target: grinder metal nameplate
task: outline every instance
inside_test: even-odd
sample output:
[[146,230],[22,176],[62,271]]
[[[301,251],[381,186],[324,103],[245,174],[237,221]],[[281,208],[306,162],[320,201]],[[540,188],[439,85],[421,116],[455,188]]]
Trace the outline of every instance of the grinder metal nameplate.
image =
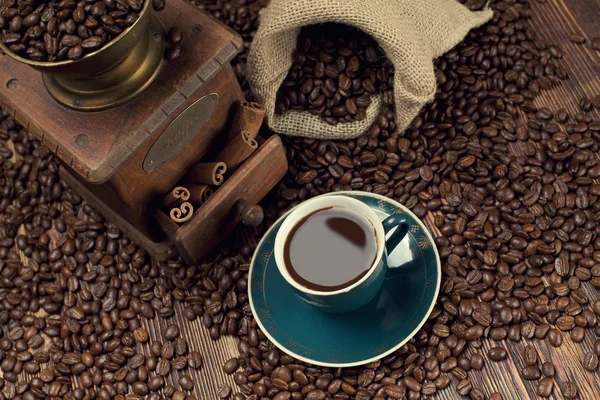
[[144,159],[143,168],[146,171],[151,171],[161,166],[180,153],[201,130],[204,125],[210,118],[214,112],[219,102],[219,96],[215,93],[211,93],[199,99],[182,112],[163,132],[154,143]]

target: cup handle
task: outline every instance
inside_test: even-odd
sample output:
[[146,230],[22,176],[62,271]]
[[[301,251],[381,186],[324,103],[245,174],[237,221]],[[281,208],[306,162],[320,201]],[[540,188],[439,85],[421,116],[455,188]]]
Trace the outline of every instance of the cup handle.
[[386,234],[393,229],[397,227],[397,228],[387,240],[386,238],[385,247],[386,245],[387,254],[391,254],[401,242],[408,232],[409,228],[408,218],[404,215],[400,214],[394,214],[385,219],[382,223],[384,230]]

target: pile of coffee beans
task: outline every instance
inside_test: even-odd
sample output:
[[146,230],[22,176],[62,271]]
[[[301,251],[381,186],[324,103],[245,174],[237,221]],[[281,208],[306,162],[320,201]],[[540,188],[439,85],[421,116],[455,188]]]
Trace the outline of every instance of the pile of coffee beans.
[[[595,108],[594,102],[583,98],[579,105],[581,112],[571,116],[565,109],[551,110],[534,106],[533,96],[567,78],[560,49],[537,38],[529,22],[530,8],[526,1],[493,1],[494,17],[490,23],[469,33],[465,41],[436,61],[437,99],[418,116],[404,133],[396,132],[392,103],[388,102],[370,131],[358,139],[341,142],[287,138],[290,173],[277,194],[282,212],[308,198],[335,190],[366,190],[398,200],[420,217],[430,213],[439,232],[436,242],[444,265],[441,295],[429,321],[411,343],[393,355],[362,369],[338,371],[316,369],[332,381],[340,380],[349,385],[340,398],[421,398],[449,385],[448,373],[457,380],[456,391],[473,399],[485,396],[469,379],[469,371],[482,369],[480,354],[466,355],[465,348],[480,349],[483,339],[518,341],[525,339],[545,340],[550,346],[560,347],[567,339],[579,344],[587,337],[597,341],[600,336],[600,304],[587,294],[600,288],[600,241],[598,225],[600,218],[600,163],[597,155],[600,139],[600,125],[588,112]],[[547,397],[559,390],[566,399],[576,397],[577,385],[564,376],[559,379],[545,361],[541,373],[537,362],[520,370],[523,379],[537,381],[537,395]],[[581,368],[597,372],[598,347],[580,360]],[[320,398],[339,393],[340,387],[318,386],[319,374],[315,372],[315,397]],[[508,350],[502,345],[487,350],[487,359],[499,362],[508,359]],[[484,1],[465,1],[471,9],[481,9]],[[377,378],[362,385],[361,377],[367,373]],[[272,383],[275,377],[273,372],[263,378]],[[499,394],[486,393],[492,399],[502,398]],[[395,385],[401,386],[396,397]]]
[[[516,356],[509,353],[505,342],[542,341],[554,347],[591,341],[594,345],[571,368],[597,371],[600,352],[600,302],[587,294],[600,288],[600,241],[597,222],[600,217],[600,164],[596,155],[600,140],[600,124],[587,111],[597,108],[596,101],[583,102],[579,113],[535,107],[533,97],[567,77],[560,49],[537,38],[530,24],[530,7],[526,0],[492,1],[495,16],[490,23],[469,33],[465,41],[437,61],[438,95],[404,133],[396,132],[392,99],[387,100],[376,122],[365,135],[347,142],[286,138],[291,171],[263,206],[270,220],[303,200],[325,192],[350,189],[375,192],[400,201],[420,216],[433,215],[443,274],[440,297],[427,323],[409,343],[385,358],[357,368],[322,368],[304,364],[274,347],[258,327],[248,303],[247,278],[252,246],[226,246],[218,255],[197,266],[186,266],[178,261],[157,264],[61,181],[54,156],[4,111],[0,113],[0,321],[0,370],[0,399],[195,399],[189,388],[205,384],[191,378],[203,362],[200,354],[192,351],[173,315],[180,306],[187,321],[199,319],[214,340],[224,335],[237,335],[239,356],[226,361],[222,371],[232,376],[236,386],[220,383],[217,397],[236,400],[419,399],[445,390],[474,399],[502,400],[502,395],[478,386],[472,376]],[[532,347],[523,345],[521,377],[536,383],[531,396],[577,398],[579,384]],[[257,25],[258,2],[243,0],[205,0],[206,8],[230,25],[242,28],[247,46]],[[482,9],[487,1],[463,0],[471,9]],[[164,327],[157,338],[148,325],[160,320]],[[238,58],[238,76],[243,77],[244,61]]]
[[[147,328],[158,318],[173,321],[175,302],[186,301],[185,315],[195,317],[204,313],[201,292],[191,289],[193,279],[209,279],[195,267],[186,267],[176,262],[160,264],[152,262],[146,254],[117,229],[107,224],[99,213],[80,199],[58,176],[59,163],[46,147],[30,137],[27,131],[5,112],[0,111],[0,327],[0,399],[28,400],[33,399],[112,399],[119,400],[137,398],[156,400],[165,398],[194,400],[192,374],[203,365],[202,355],[191,349],[178,324],[170,321],[158,337]],[[214,261],[227,266],[239,279],[227,278],[241,287],[245,268],[238,268],[252,251],[245,246],[235,258],[221,256]],[[74,386],[73,377],[81,383]]]
[[366,110],[371,103],[371,95],[382,94],[386,97],[392,97],[393,65],[385,56],[374,40],[361,32],[343,25],[331,24],[323,24],[303,28],[298,38],[298,44],[293,56],[293,64],[278,93],[276,104],[276,113],[282,114],[290,110],[303,111],[307,110],[332,125],[364,119],[366,115]]
[[[175,318],[175,303],[181,302],[184,317],[191,320],[209,312],[216,321],[219,315],[233,334],[243,316],[235,307],[239,304],[247,304],[245,275],[252,250],[246,245],[229,258],[223,253],[202,267],[187,267],[178,262],[156,263],[117,229],[107,224],[97,211],[82,201],[58,176],[59,164],[50,151],[36,140],[5,111],[0,111],[0,324],[0,400],[63,399],[70,400],[93,399],[160,399],[197,400],[191,393],[196,383],[192,377],[203,365],[203,356],[192,349]],[[159,326],[158,319],[164,321],[164,328],[157,336],[149,326]],[[201,281],[210,291],[193,285],[197,280]]]

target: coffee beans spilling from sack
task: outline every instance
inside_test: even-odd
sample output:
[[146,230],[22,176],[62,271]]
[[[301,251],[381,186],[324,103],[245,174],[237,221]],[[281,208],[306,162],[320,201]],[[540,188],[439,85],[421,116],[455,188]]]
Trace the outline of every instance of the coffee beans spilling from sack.
[[[362,89],[368,94],[377,94],[378,80],[391,87],[396,123],[400,129],[405,129],[422,108],[434,98],[436,88],[433,61],[451,49],[464,38],[468,31],[489,21],[493,14],[491,10],[472,11],[453,0],[430,0],[426,2],[407,0],[331,0],[324,3],[320,0],[289,1],[285,0],[271,0],[268,6],[261,14],[261,24],[253,41],[248,59],[248,78],[257,101],[265,106],[267,123],[273,131],[288,135],[326,139],[345,139],[358,137],[367,130],[381,110],[381,96],[374,96],[369,103],[362,96]],[[320,86],[322,93],[310,92],[305,102],[302,90],[308,91],[309,79],[313,77],[313,86]],[[329,24],[343,24],[369,35],[369,39],[345,27],[338,29]],[[388,73],[393,67],[394,73],[392,81],[388,83]],[[315,33],[302,32],[304,28]],[[305,40],[306,36],[311,38],[311,43]],[[297,87],[290,82],[296,81]]]
[[298,47],[293,56],[294,62],[278,93],[276,112],[281,114],[289,110],[307,110],[333,125],[338,123],[364,119],[371,102],[371,96],[385,91],[388,103],[393,101],[393,93],[390,89],[393,83],[390,71],[394,68],[375,41],[361,32],[343,25],[325,24],[304,28],[298,39]]

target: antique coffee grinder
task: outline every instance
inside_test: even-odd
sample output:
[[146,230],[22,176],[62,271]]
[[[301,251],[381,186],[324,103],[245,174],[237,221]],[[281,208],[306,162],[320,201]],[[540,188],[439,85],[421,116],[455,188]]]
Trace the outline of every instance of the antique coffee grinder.
[[[272,136],[266,140],[257,135],[262,119],[259,105],[246,103],[229,62],[243,46],[241,38],[232,30],[183,0],[170,1],[164,11],[155,14],[147,0],[136,22],[118,37],[100,49],[75,61],[37,62],[17,56],[0,43],[4,55],[0,54],[0,105],[59,157],[63,164],[60,174],[79,194],[158,260],[165,260],[180,253],[190,264],[201,260],[240,222],[255,226],[262,221],[262,210],[256,205],[288,171],[285,153],[279,136]],[[165,32],[175,25],[183,31],[182,55],[171,62],[164,59],[166,45]]]

